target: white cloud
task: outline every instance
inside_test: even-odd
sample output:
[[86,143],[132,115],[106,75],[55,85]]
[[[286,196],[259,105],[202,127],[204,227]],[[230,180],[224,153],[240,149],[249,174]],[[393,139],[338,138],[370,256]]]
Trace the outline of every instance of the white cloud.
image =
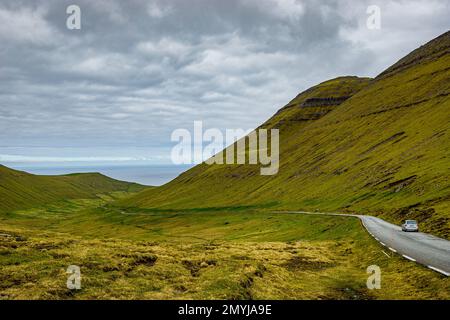
[[[97,0],[89,2],[89,8],[93,8],[95,10],[101,15],[106,15],[110,21],[117,24],[122,25],[129,22],[129,18],[125,11],[121,8],[120,2],[111,1],[107,0]],[[82,5],[82,12],[84,12],[84,7]]]
[[[205,127],[228,128],[250,128],[258,126],[298,93],[322,81],[341,75],[374,76],[413,49],[448,29],[449,2],[444,0],[378,1],[382,9],[382,29],[371,33],[366,27],[366,8],[373,1],[333,0],[322,2],[311,0],[222,0],[162,1],[76,0],[82,11],[82,31],[70,33],[65,26],[65,1],[43,0],[30,1],[2,0],[0,6],[0,153],[8,156],[7,146],[81,147],[89,152],[60,150],[62,155],[84,157],[101,155],[99,145],[110,149],[103,155],[135,155],[135,151],[123,148],[137,146],[159,146],[150,155],[163,157],[170,148],[170,133],[174,128],[190,128],[194,120],[204,120]],[[50,155],[39,149],[35,155],[44,157]],[[20,152],[27,156],[29,148]],[[51,156],[60,155],[53,149]]]
[[33,10],[29,8],[21,8],[17,10],[8,10],[4,8],[0,8],[0,41],[6,41],[42,45],[47,45],[53,43],[61,37],[56,31],[45,19],[46,10],[42,8]]
[[136,47],[138,51],[144,54],[157,55],[162,55],[181,56],[190,53],[193,48],[192,46],[177,40],[172,39],[165,37],[155,42],[150,42],[150,41],[138,43]]
[[287,18],[297,20],[301,18],[305,14],[305,9],[303,4],[301,0],[247,0],[244,2],[250,5],[255,6],[268,13],[277,17],[282,18]]
[[369,51],[377,54],[377,61],[374,61],[379,73],[405,55],[416,48],[419,44],[423,44],[428,41],[441,34],[443,30],[432,28],[431,25],[436,24],[440,24],[444,25],[450,13],[450,1],[432,0],[386,1],[387,0],[378,2],[381,12],[381,30],[372,30],[367,28],[366,23],[368,17],[366,9],[370,1],[363,1],[353,4],[346,3],[341,5],[340,10],[342,17],[348,20],[352,20],[356,21],[356,25],[351,24],[342,26],[338,32],[343,40],[351,42],[356,49]]
[[155,18],[162,18],[166,16],[171,13],[172,8],[169,6],[163,6],[162,4],[158,4],[153,2],[147,5],[147,11],[150,17]]
[[[83,59],[79,59],[76,64],[71,61],[67,61],[70,66],[70,71],[84,75],[98,77],[109,77],[109,78],[121,76],[123,77],[127,76],[129,72],[135,72],[136,68],[133,64],[133,60],[128,57],[121,54],[113,53],[108,53],[102,54],[98,53],[94,53]],[[64,64],[59,67],[66,68],[68,66]]]

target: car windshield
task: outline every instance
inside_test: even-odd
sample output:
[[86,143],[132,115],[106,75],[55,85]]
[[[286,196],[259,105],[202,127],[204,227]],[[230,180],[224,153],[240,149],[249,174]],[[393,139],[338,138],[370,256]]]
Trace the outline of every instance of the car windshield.
[[408,220],[407,219],[406,224],[416,224],[418,223],[414,220]]

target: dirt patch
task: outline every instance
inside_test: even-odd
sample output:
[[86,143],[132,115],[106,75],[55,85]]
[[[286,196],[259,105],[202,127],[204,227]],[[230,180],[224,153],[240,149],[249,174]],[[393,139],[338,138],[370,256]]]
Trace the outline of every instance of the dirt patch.
[[243,255],[231,255],[230,259],[231,258],[233,260],[251,260],[251,258],[247,256]]
[[133,257],[132,265],[135,266],[142,265],[149,266],[153,266],[156,262],[157,260],[157,256],[152,254],[139,254]]
[[175,293],[180,294],[187,292],[189,290],[183,285],[178,284],[174,286],[174,289]]
[[203,260],[187,260],[187,259],[182,261],[182,265],[187,269],[188,269],[193,277],[197,277],[200,275],[200,271],[202,268],[206,268],[210,266],[214,266],[217,265],[217,261],[213,259]]
[[32,248],[43,251],[56,249],[60,249],[66,247],[66,244],[62,243],[48,242],[39,242],[41,243],[36,243],[31,245]]
[[349,287],[334,288],[332,292],[326,295],[320,296],[319,299],[324,300],[370,300],[374,299],[367,291],[368,289],[361,288],[359,289],[348,286]]
[[404,131],[397,133],[386,139],[372,146],[368,149],[359,155],[361,156],[365,155],[371,152],[377,148],[389,142],[393,141],[393,143],[397,143],[398,142],[406,137]]
[[435,211],[433,208],[425,207],[426,206],[421,207],[420,205],[412,205],[414,206],[410,206],[402,208],[401,208],[395,212],[395,214],[403,219],[413,219],[421,221],[423,221],[430,218],[434,215]]
[[318,271],[331,267],[335,266],[334,265],[333,263],[323,261],[313,260],[307,257],[297,255],[288,260],[286,263],[285,263],[281,265],[290,271]]
[[416,180],[417,176],[415,175],[387,184],[386,189],[394,189],[394,192],[398,192],[400,191],[411,184]]
[[28,274],[10,273],[8,274],[0,274],[0,289],[4,290],[8,288],[20,286],[26,283],[32,283],[37,281],[36,277]]
[[266,268],[263,264],[259,264],[255,267],[246,266],[253,270],[243,275],[242,279],[239,281],[239,285],[240,289],[229,297],[230,300],[253,300],[254,296],[252,292],[252,288],[256,278],[263,278],[264,273],[268,270]]
[[263,278],[264,274],[267,270],[267,268],[262,264],[258,264],[254,273],[254,275],[258,277]]
[[0,241],[9,241],[14,240],[19,242],[26,241],[27,241],[27,238],[18,234],[14,233],[7,232],[3,231],[0,230]]
[[70,255],[65,253],[57,252],[50,252],[49,255],[56,259],[65,259],[70,257]]
[[254,282],[254,278],[251,276],[245,276],[239,283],[240,287],[242,287],[242,289],[236,297],[232,298],[234,300],[253,300],[253,294],[252,296],[251,288]]
[[213,243],[209,242],[211,243],[207,243],[203,245],[204,250],[215,250],[219,248],[220,248],[220,244]]
[[183,260],[182,263],[183,266],[190,271],[191,275],[194,277],[198,277],[201,268],[200,263],[199,261]]
[[129,272],[133,271],[137,266],[151,267],[155,264],[158,259],[156,255],[149,253],[135,253],[131,254],[120,254],[116,256],[122,258],[119,262],[117,261],[114,263],[109,264],[89,262],[91,269],[99,269],[105,272],[112,272],[116,271]]

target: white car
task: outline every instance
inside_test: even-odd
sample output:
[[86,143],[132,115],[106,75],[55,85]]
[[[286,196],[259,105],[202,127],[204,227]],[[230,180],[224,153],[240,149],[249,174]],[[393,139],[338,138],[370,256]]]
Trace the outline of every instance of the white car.
[[402,231],[407,232],[418,232],[419,230],[418,224],[416,220],[406,220],[402,225]]

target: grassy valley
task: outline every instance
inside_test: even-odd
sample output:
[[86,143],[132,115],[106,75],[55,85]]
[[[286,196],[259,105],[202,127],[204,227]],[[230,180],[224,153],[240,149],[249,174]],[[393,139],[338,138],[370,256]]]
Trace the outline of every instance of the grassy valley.
[[445,237],[450,237],[450,196],[449,169],[450,143],[449,129],[450,117],[450,31],[406,56],[374,79],[345,77],[327,81],[303,92],[260,127],[265,128],[278,128],[280,132],[280,168],[278,174],[271,176],[260,176],[258,165],[198,165],[164,186],[140,193],[119,203],[123,207],[174,209],[245,206],[249,205],[268,206],[274,209],[293,209],[371,213],[398,224],[402,219],[418,219],[424,230]]
[[[298,214],[278,214],[261,211],[257,208],[246,208],[211,211],[198,210],[182,211],[123,211],[107,205],[114,198],[106,197],[99,200],[76,200],[38,210],[22,210],[0,220],[0,298],[7,299],[407,299],[449,299],[450,279],[393,254],[380,245],[364,231],[357,218],[312,216]],[[375,264],[383,268],[382,287],[379,291],[366,288],[367,266]],[[80,266],[82,275],[82,290],[66,289],[67,267],[74,264]]]
[[119,181],[113,179],[97,173],[72,174],[60,176],[41,176],[11,169],[4,166],[0,165],[0,212],[8,212],[13,210],[39,207],[50,203],[72,199],[91,198],[96,198],[98,195],[118,191],[125,191],[130,192],[142,190],[144,187],[137,184]]
[[[446,33],[410,54],[373,79],[346,76],[326,81],[301,93],[260,127],[280,129],[280,169],[275,176],[261,176],[259,165],[198,165],[165,185],[153,188],[114,180],[97,173],[56,176],[38,176],[0,166],[0,299],[450,299],[450,278],[405,259],[382,246],[367,233],[356,218],[275,212],[283,210],[306,210],[369,213],[393,222],[408,218],[419,220],[422,230],[450,238],[449,128],[450,111],[450,33]],[[67,268],[70,264],[81,267],[82,290],[67,290]],[[382,271],[381,290],[369,290],[366,284],[369,265],[378,265]]]

